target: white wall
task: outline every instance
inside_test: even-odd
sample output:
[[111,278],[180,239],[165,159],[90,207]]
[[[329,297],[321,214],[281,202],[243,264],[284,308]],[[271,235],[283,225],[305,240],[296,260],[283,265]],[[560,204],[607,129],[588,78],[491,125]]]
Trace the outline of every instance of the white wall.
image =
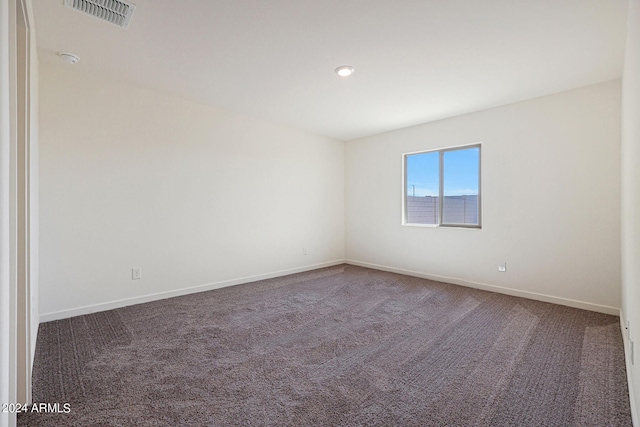
[[[614,81],[353,141],[346,143],[346,257],[351,262],[441,278],[452,282],[502,291],[617,314],[620,304],[620,81]],[[402,226],[402,153],[473,143],[482,142],[482,230]],[[499,261],[507,261],[508,272],[499,274],[497,268]]]
[[[622,90],[623,97],[622,112],[622,218],[622,319],[624,325],[628,319],[630,323],[630,338],[635,344],[635,359],[633,364],[628,356],[627,365],[630,382],[630,391],[632,402],[632,410],[636,425],[640,425],[638,417],[638,408],[640,408],[640,293],[640,0],[630,0],[628,12],[627,40]],[[630,344],[625,335],[625,342],[628,355]]]
[[[179,290],[209,284],[213,287],[257,277],[294,271],[344,260],[344,143],[146,90],[88,74],[76,65],[40,63],[40,213],[40,309],[44,321],[146,300],[145,296],[162,293],[164,297],[183,292]],[[131,281],[131,267],[142,267],[142,280]]]

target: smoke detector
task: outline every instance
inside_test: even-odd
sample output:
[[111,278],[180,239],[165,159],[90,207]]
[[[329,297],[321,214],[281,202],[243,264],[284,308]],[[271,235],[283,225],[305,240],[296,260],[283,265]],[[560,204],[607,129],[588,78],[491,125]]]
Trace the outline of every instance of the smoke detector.
[[127,29],[135,8],[135,4],[122,0],[64,0],[65,6],[72,8],[123,28]]

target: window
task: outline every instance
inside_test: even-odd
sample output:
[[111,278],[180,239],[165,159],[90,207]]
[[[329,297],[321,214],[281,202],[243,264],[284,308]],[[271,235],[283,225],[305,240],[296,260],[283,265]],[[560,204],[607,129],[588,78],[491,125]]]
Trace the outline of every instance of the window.
[[470,146],[452,148],[404,155],[404,224],[420,224],[444,226],[469,227],[480,228],[481,205],[480,190],[480,154],[481,148],[479,144]]

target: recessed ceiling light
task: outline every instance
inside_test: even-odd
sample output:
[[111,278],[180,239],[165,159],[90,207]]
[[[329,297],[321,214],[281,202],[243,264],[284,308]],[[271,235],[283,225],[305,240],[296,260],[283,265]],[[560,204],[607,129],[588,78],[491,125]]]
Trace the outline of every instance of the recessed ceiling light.
[[356,70],[351,66],[345,65],[339,67],[335,69],[336,74],[340,77],[341,77],[345,78],[350,76]]
[[65,52],[60,52],[59,55],[63,60],[69,64],[75,64],[81,59],[76,55],[71,53]]

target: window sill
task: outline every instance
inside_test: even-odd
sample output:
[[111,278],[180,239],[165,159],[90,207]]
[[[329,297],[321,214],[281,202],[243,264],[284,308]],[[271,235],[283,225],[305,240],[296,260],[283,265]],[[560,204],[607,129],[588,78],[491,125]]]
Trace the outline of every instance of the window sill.
[[447,225],[441,224],[431,224],[409,223],[402,223],[402,226],[410,227],[427,228],[444,228],[448,229],[452,228],[459,229],[463,229],[480,230],[483,228],[479,225],[473,225],[451,224],[452,225],[446,224]]

